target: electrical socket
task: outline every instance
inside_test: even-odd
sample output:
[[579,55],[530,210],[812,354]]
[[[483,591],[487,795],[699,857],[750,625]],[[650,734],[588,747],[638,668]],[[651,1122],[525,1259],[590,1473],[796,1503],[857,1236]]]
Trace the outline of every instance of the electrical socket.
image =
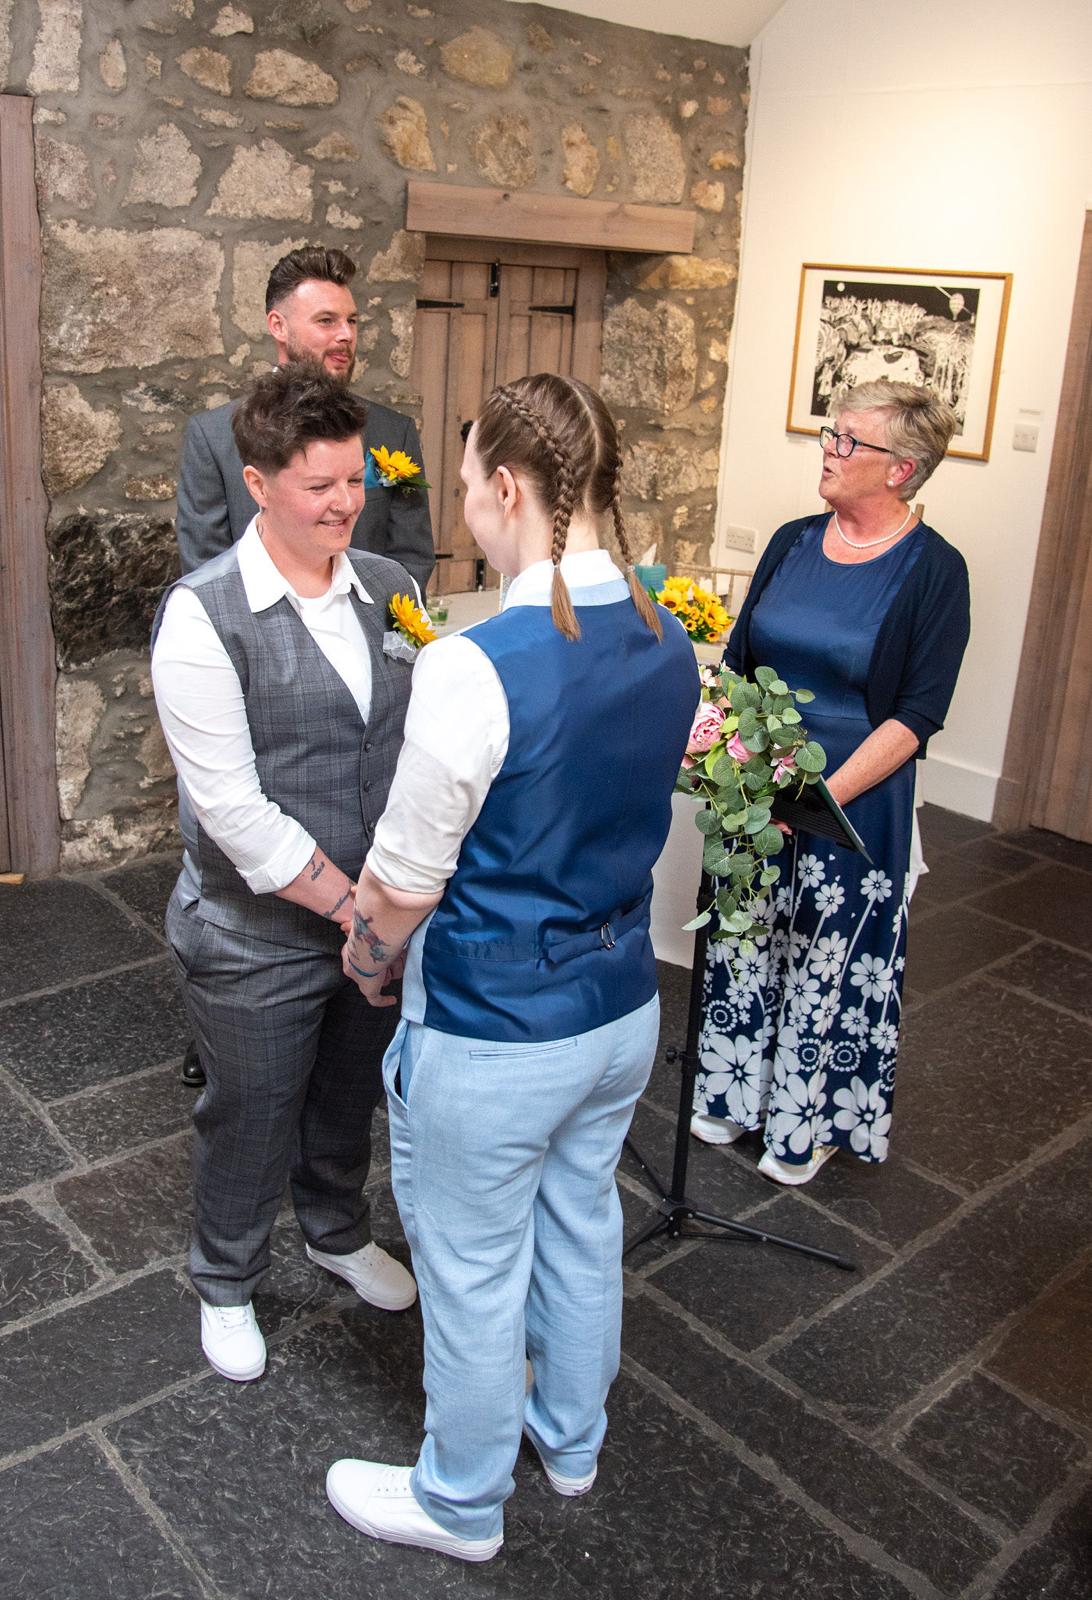
[[725,530],[724,541],[725,548],[750,554],[754,554],[756,548],[757,530],[740,526],[728,525]]

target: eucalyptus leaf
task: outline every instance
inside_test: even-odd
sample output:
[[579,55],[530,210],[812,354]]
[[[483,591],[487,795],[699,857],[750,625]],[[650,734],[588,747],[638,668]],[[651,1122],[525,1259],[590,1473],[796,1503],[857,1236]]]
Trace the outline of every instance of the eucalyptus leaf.
[[798,703],[809,703],[815,700],[815,696],[812,691],[805,689],[795,691],[795,697]]
[[696,931],[708,925],[711,920],[711,912],[707,910],[699,914],[690,921],[683,925],[682,931]]
[[785,695],[789,693],[788,685],[778,677],[768,685],[770,691],[778,695]]
[[754,675],[756,682],[764,689],[768,689],[777,677],[775,670],[768,666],[758,666],[755,670]]
[[721,828],[721,820],[714,811],[706,809],[699,812],[695,819],[698,830],[704,834],[711,835],[719,833]]
[[778,828],[770,824],[765,827],[754,839],[754,848],[759,855],[767,856],[779,853],[784,848],[784,837]]
[[748,750],[758,754],[764,751],[769,747],[769,736],[764,727],[756,726],[755,730],[749,735],[740,734],[743,743]]
[[728,931],[738,934],[748,931],[752,925],[752,918],[747,911],[736,910],[723,920]]
[[748,957],[756,953],[756,945],[749,939],[741,939],[738,945],[738,955]]
[[800,713],[793,707],[789,705],[781,714],[781,719],[783,723],[795,725],[800,723],[802,720]]
[[780,868],[776,866],[767,866],[760,872],[760,882],[763,887],[768,887],[780,879]]
[[[814,747],[810,742],[801,747],[797,752],[795,757],[797,768],[806,773],[813,773],[817,775],[822,771],[825,764],[825,754],[821,751],[821,747]],[[820,748],[820,753],[817,757],[815,753],[815,748]]]
[[719,787],[724,787],[734,783],[736,768],[735,759],[721,751],[710,772],[711,779]]

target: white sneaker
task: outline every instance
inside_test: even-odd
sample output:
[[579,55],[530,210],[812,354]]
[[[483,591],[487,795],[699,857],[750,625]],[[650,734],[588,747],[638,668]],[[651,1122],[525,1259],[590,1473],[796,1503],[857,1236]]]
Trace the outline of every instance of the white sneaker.
[[827,1161],[835,1154],[838,1147],[834,1145],[813,1147],[812,1157],[807,1163],[801,1164],[786,1163],[774,1156],[770,1151],[766,1151],[758,1163],[758,1172],[786,1186],[800,1186],[810,1181]]
[[571,1476],[559,1473],[549,1465],[536,1446],[536,1451],[550,1485],[558,1494],[567,1497],[575,1497],[585,1494],[592,1488],[597,1476],[597,1465],[589,1473],[580,1477]]
[[305,1250],[309,1259],[349,1283],[361,1298],[378,1308],[390,1311],[404,1310],[413,1304],[417,1297],[416,1282],[404,1266],[373,1242],[354,1252],[342,1255],[327,1254],[306,1243]]
[[690,1124],[690,1134],[704,1143],[715,1145],[730,1145],[738,1139],[748,1130],[728,1118],[713,1117],[703,1114],[693,1114]]
[[504,1538],[500,1534],[488,1539],[470,1539],[448,1532],[421,1507],[410,1489],[411,1469],[352,1459],[342,1459],[331,1465],[326,1480],[327,1497],[336,1511],[356,1529],[376,1539],[434,1550],[472,1562],[484,1562],[493,1557],[501,1547]]
[[203,1351],[211,1366],[223,1377],[239,1382],[250,1381],[261,1376],[266,1367],[266,1345],[251,1304],[227,1306],[215,1306],[201,1300],[201,1341]]

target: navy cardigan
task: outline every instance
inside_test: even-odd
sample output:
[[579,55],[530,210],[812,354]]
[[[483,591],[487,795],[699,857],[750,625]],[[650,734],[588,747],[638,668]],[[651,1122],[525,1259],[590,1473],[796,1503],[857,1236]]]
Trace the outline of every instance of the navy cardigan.
[[[919,739],[918,758],[924,757],[929,737],[943,727],[970,632],[969,577],[962,554],[924,523],[918,531],[923,541],[922,551],[909,570],[879,628],[869,666],[865,695],[868,717],[874,728],[891,717],[901,722]],[[751,676],[757,663],[748,645],[752,610],[787,552],[805,530],[826,520],[826,513],[791,521],[778,529],[760,560],[724,652],[724,661],[735,671]]]

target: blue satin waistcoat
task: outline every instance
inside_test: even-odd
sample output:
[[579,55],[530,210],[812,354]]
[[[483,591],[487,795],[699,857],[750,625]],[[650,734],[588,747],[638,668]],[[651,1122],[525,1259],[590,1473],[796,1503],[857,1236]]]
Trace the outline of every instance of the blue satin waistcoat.
[[508,701],[510,735],[507,755],[468,834],[442,903],[413,940],[402,1013],[437,1030],[492,1041],[541,1042],[577,1035],[616,1020],[647,1002],[657,990],[649,930],[652,867],[663,847],[671,820],[670,797],[700,693],[693,648],[676,620],[663,612],[664,641],[658,641],[636,612],[626,585],[618,580],[571,592],[582,634],[575,644],[557,632],[547,605],[514,605],[466,634],[494,665]]

